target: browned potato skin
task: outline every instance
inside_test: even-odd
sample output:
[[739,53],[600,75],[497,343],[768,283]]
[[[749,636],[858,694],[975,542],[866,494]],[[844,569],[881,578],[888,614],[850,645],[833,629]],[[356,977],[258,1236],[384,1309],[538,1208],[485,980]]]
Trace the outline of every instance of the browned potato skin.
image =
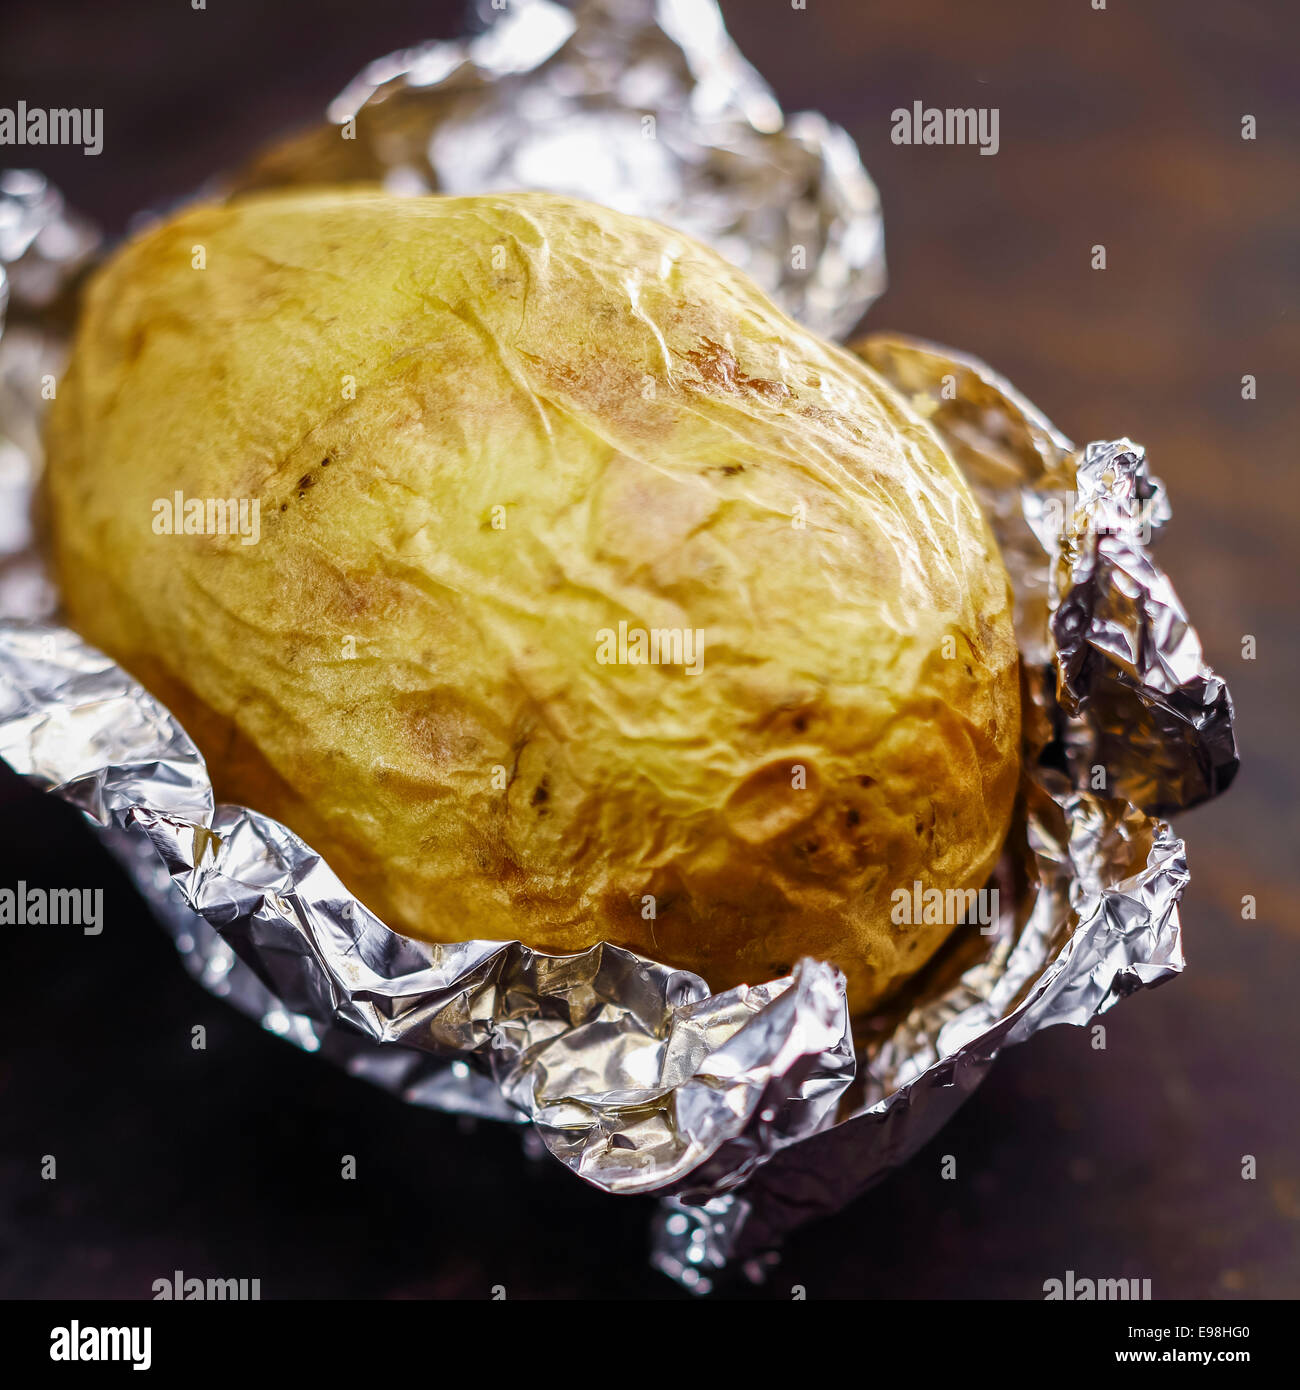
[[[59,578],[71,622],[160,696],[205,752],[219,795],[277,817],[304,837],[391,927],[427,939],[510,938],[562,953],[606,939],[700,973],[716,988],[773,978],[809,954],[844,968],[854,1009],[867,1009],[927,960],[952,928],[891,923],[893,889],[981,887],[1008,828],[1018,774],[1019,691],[1007,576],[973,498],[935,435],[866,365],[799,328],[714,252],[657,225],[551,195],[407,199],[323,189],[195,208],[128,243],[93,280],[48,430],[49,484]],[[257,499],[261,537],[154,534],[154,501],[183,496]],[[702,630],[704,668],[598,663],[598,633],[629,626]]]

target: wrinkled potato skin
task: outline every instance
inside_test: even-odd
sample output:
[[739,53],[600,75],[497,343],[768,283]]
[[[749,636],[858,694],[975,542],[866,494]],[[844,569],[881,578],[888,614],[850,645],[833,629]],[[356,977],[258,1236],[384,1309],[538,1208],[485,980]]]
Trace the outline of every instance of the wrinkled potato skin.
[[[511,938],[562,953],[606,939],[700,973],[716,988],[773,978],[808,953],[839,964],[860,1011],[924,963],[951,929],[891,924],[893,888],[979,888],[992,869],[1008,825],[1018,775],[1019,691],[1007,576],[974,500],[935,435],[866,365],[799,328],[714,252],[657,225],[551,195],[408,199],[325,190],[198,207],[128,243],[94,279],[49,427],[49,483],[58,570],[70,621],[166,702],[206,755],[220,796],[269,813],[299,832],[392,927],[428,939]],[[704,630],[704,670],[598,663],[597,633],[629,626]],[[188,498],[257,498],[261,537],[154,534],[153,502],[180,490]]]

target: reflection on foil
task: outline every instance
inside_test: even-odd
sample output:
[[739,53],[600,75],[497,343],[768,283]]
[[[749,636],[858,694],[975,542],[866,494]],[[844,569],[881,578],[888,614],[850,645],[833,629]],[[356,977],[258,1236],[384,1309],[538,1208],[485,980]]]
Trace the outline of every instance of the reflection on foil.
[[[1012,579],[1025,685],[1024,767],[1019,808],[996,879],[1003,913],[991,935],[961,931],[903,992],[867,1018],[849,1021],[839,972],[808,959],[789,978],[711,996],[700,978],[609,946],[557,958],[513,942],[423,943],[392,933],[345,890],[326,864],[287,829],[247,808],[216,806],[203,760],[167,712],[120,669],[49,619],[53,597],[28,518],[39,469],[44,387],[61,365],[75,288],[98,238],[37,174],[0,174],[0,283],[11,299],[0,339],[0,487],[8,519],[0,543],[0,755],[16,770],[83,809],[127,866],[198,980],[276,1033],[417,1105],[523,1123],[571,1170],[609,1193],[661,1193],[654,1262],[686,1286],[703,1292],[727,1264],[756,1273],[792,1226],[842,1206],[925,1144],[983,1078],[998,1051],[1053,1023],[1083,1024],[1138,988],[1157,984],[1183,969],[1177,906],[1188,877],[1182,844],[1157,814],[1198,802],[1228,786],[1236,766],[1231,703],[1148,546],[1170,511],[1139,446],[1122,439],[1077,449],[984,364],[931,345],[879,335],[854,346],[941,434],[990,516]],[[357,142],[315,133],[263,157],[238,185],[354,177],[458,190],[555,171],[547,144],[581,121],[611,91],[622,111],[664,111],[659,149],[635,157],[666,161],[647,211],[697,232],[749,267],[795,311],[822,328],[847,329],[879,285],[879,215],[852,146],[809,117],[786,122],[705,3],[661,3],[656,26],[647,0],[586,2],[574,17],[545,0],[515,1],[509,24],[462,43],[432,45],[373,64],[334,107],[337,121],[357,111]],[[801,175],[813,206],[807,272],[784,276],[798,213],[763,190],[807,156]],[[628,194],[629,147],[585,191],[611,203]]]
[[68,210],[61,195],[38,172],[0,169],[0,613],[33,616],[52,615],[57,602],[35,543],[32,495],[42,467],[41,425],[44,409],[62,369],[73,312],[73,294],[80,275],[99,246],[100,236],[87,220]]

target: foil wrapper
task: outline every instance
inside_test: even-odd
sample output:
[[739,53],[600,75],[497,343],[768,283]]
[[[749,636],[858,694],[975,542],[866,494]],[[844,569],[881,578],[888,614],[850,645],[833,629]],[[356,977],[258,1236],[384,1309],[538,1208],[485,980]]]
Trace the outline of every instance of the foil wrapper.
[[[810,958],[785,978],[712,995],[702,979],[607,944],[564,957],[497,940],[434,945],[388,931],[298,836],[252,809],[215,804],[205,763],[175,719],[122,670],[59,624],[34,520],[43,407],[64,355],[79,281],[99,238],[36,173],[0,174],[0,756],[18,772],[82,809],[127,866],[197,980],[277,1034],[416,1104],[533,1126],[547,1152],[609,1194],[659,1193],[653,1261],[688,1288],[705,1292],[726,1267],[757,1274],[792,1227],[842,1206],[926,1144],[982,1079],[1000,1050],[1054,1023],[1084,1024],[1136,990],[1182,971],[1178,902],[1189,877],[1182,843],[1160,816],[1223,791],[1237,767],[1231,701],[1149,547],[1171,512],[1139,446],[1124,438],[1077,448],[983,363],[926,343],[876,335],[852,346],[933,424],[970,480],[993,526],[1012,579],[1025,694],[1022,794],[996,879],[1002,911],[992,929],[960,929],[920,976],[868,1018],[849,1018],[840,973]],[[842,336],[884,282],[878,203],[848,138],[815,116],[784,121],[768,89],[734,49],[709,0],[588,0],[572,12],[543,0],[515,0],[505,19],[465,42],[431,44],[372,64],[333,106],[327,126],[265,153],[225,189],[379,178],[396,192],[552,187],[671,222],[716,245],[812,327]],[[655,114],[656,149],[630,121]],[[599,119],[602,161],[583,159]]]

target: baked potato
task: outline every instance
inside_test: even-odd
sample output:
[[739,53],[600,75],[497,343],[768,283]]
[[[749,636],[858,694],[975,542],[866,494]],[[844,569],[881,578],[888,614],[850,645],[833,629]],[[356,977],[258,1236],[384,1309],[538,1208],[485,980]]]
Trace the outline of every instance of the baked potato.
[[552,195],[401,198],[323,188],[194,207],[128,241],[93,278],[48,426],[48,484],[57,570],[69,620],[169,706],[205,754],[219,795],[274,816],[303,836],[390,927],[430,940],[515,939],[557,953],[610,941],[699,973],[715,988],[776,977],[809,954],[842,967],[854,1010],[869,1008],[930,958],[953,921],[899,921],[897,893],[979,889],[998,858],[1018,784],[1019,669],[1006,572],[972,494],[933,431],[865,364],[793,323],[743,274],[688,237],[646,221]]

